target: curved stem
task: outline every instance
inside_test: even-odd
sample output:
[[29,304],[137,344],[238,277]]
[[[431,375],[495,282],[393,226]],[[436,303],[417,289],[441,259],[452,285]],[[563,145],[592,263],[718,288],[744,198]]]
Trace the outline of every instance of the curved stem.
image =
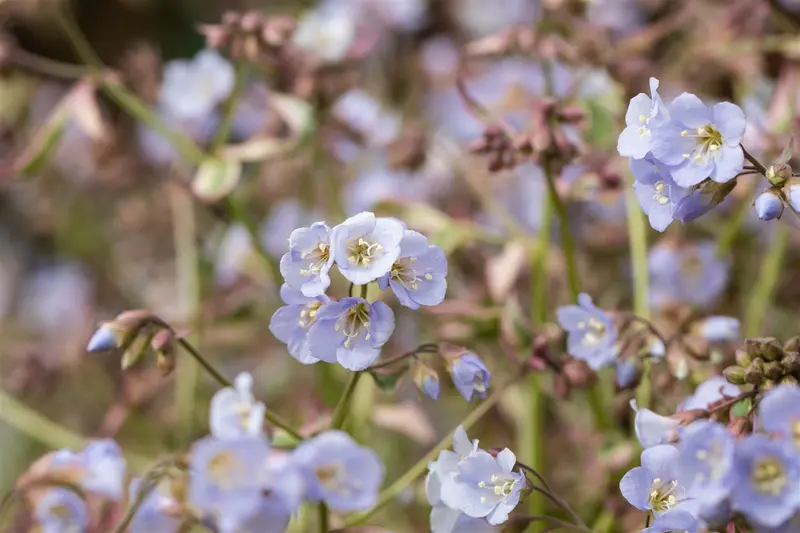
[[350,402],[359,380],[364,373],[364,371],[356,371],[358,372],[353,372],[347,385],[334,411],[331,423],[331,429],[340,429],[342,428],[350,409]]
[[567,280],[572,301],[577,301],[577,297],[580,292],[574,241],[570,228],[565,205],[559,195],[557,190],[553,173],[546,170],[547,182],[550,200],[552,203],[559,221],[559,226],[562,244],[562,250],[565,260]]
[[225,142],[228,138],[233,124],[234,116],[244,89],[247,78],[248,70],[246,63],[241,61],[236,64],[236,69],[234,86],[224,105],[223,115],[219,126],[213,139],[210,149],[210,153],[215,153]]
[[745,158],[750,162],[751,162],[755,169],[760,173],[765,176],[767,172],[767,168],[756,158],[751,154],[750,154],[744,146],[740,144]]
[[[404,474],[379,493],[376,505],[368,511],[353,515],[344,522],[343,529],[364,523],[368,518],[393,499],[415,480],[424,473],[428,466],[429,462],[435,459],[438,453],[452,444],[455,428]],[[466,417],[462,421],[459,425],[467,430],[487,413],[500,399],[509,386],[526,375],[525,371],[521,370],[518,375],[500,386],[495,387],[492,393]]]
[[747,301],[747,305],[744,315],[744,332],[746,337],[756,336],[761,333],[761,329],[780,277],[781,269],[788,246],[789,236],[788,227],[786,223],[776,225],[768,251],[763,258],[757,280]]

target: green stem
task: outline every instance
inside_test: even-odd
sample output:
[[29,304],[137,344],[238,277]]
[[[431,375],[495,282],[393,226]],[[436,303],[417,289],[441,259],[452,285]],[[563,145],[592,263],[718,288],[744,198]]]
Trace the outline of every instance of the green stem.
[[741,229],[744,225],[747,214],[751,207],[751,201],[749,198],[749,193],[752,187],[748,182],[738,186],[746,188],[747,192],[736,207],[732,219],[722,227],[717,243],[717,255],[722,258],[729,253],[733,246]]
[[[196,228],[193,201],[176,187],[170,189],[175,247],[176,277],[179,291],[178,296],[184,318],[193,331],[191,343],[199,342],[200,319],[199,314],[201,295],[201,285],[199,269],[199,255],[195,238]],[[178,422],[178,442],[183,444],[192,441],[197,386],[199,379],[199,367],[189,359],[180,358],[177,363],[175,388]]]
[[335,409],[332,417],[331,426],[332,429],[341,429],[343,426],[350,409],[350,402],[357,385],[361,377],[365,373],[362,371],[358,371],[352,373],[349,381]]
[[787,223],[778,223],[775,228],[769,248],[763,259],[758,277],[758,281],[753,288],[747,302],[745,313],[745,337],[752,337],[761,334],[763,323],[779,280],[789,240],[789,231]]
[[545,169],[550,200],[555,208],[555,213],[559,220],[559,226],[562,243],[562,249],[564,256],[566,268],[567,280],[572,302],[576,302],[580,291],[580,286],[578,274],[574,240],[570,228],[566,208],[558,193],[556,186],[554,173]]
[[157,481],[146,479],[142,481],[135,499],[122,518],[116,527],[113,533],[125,533],[132,522],[136,514],[143,504],[148,495],[153,492],[157,485]]
[[[85,446],[90,440],[57,423],[45,417],[17,400],[6,392],[0,389],[0,419],[19,432],[53,449],[60,449],[64,448],[77,450]],[[126,454],[129,463],[137,470],[141,470],[152,462],[141,456],[130,454]]]
[[[649,277],[647,251],[647,230],[644,215],[639,208],[630,179],[626,194],[627,222],[634,285],[633,290],[634,314],[649,322],[650,312]],[[644,361],[644,370],[636,394],[638,404],[641,409],[650,406],[652,392],[652,386],[650,378],[651,360],[647,357]]]
[[245,62],[241,61],[236,64],[235,84],[232,91],[225,103],[222,118],[210,148],[211,153],[215,153],[225,142],[228,138],[231,131],[236,110],[244,90],[249,70]]
[[[178,342],[204,369],[208,373],[223,387],[233,387],[233,383],[224,376],[212,365],[208,361],[194,346],[182,337]],[[299,441],[303,440],[302,436],[280,417],[267,408],[265,415],[266,419],[273,425],[284,431],[293,438]]]
[[[442,450],[452,445],[455,428],[431,450],[407,471],[379,494],[376,505],[370,510],[350,516],[343,525],[344,529],[362,524],[377,511],[393,499],[420,476],[424,473],[428,466],[429,462],[433,461]],[[499,401],[506,390],[519,379],[526,375],[525,371],[520,371],[517,376],[508,382],[494,388],[492,393],[468,415],[464,418],[459,425],[467,430],[487,413]]]
[[317,507],[318,511],[318,515],[319,533],[327,533],[329,530],[329,513],[326,503],[320,502]]

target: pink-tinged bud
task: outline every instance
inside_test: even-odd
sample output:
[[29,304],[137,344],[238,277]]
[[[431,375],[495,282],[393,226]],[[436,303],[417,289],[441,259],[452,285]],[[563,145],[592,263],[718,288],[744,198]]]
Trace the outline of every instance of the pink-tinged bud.
[[753,428],[753,424],[748,417],[732,417],[730,422],[728,426],[729,431],[735,436],[742,436],[751,433]]
[[575,389],[585,389],[591,387],[596,381],[597,375],[584,361],[573,359],[566,361],[562,368],[562,373],[571,387]]

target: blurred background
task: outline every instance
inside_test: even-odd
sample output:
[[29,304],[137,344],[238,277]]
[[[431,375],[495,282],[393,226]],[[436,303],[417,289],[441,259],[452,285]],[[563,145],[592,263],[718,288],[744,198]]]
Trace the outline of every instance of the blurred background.
[[[657,76],[665,99],[690,90],[708,102],[734,100],[748,116],[745,146],[767,164],[782,151],[797,120],[800,2],[785,0],[390,0],[259,1],[189,0],[2,0],[0,6],[0,489],[6,490],[39,455],[52,448],[79,445],[81,437],[114,436],[128,453],[149,458],[183,447],[207,431],[208,400],[218,387],[189,360],[178,358],[176,370],[164,377],[151,358],[122,373],[118,355],[86,355],[86,342],[100,323],[127,309],[148,309],[191,335],[194,344],[229,376],[246,369],[254,374],[257,396],[298,427],[314,427],[329,415],[347,378],[340,367],[297,364],[268,330],[270,316],[280,306],[278,262],[293,229],[321,219],[332,225],[363,209],[400,217],[448,252],[448,298],[442,305],[413,312],[393,304],[398,324],[384,358],[441,339],[469,347],[486,361],[498,382],[515,367],[508,353],[528,353],[534,332],[552,331],[555,308],[570,303],[561,244],[565,230],[575,237],[580,285],[605,310],[634,307],[631,230],[647,226],[630,194],[628,164],[615,153],[628,101]],[[662,235],[647,227],[649,295],[636,305],[667,331],[680,329],[691,316],[722,314],[741,318],[746,335],[793,336],[798,316],[798,232],[793,213],[771,223],[759,222],[750,203],[764,182],[742,179],[718,209],[689,226],[674,224]],[[598,432],[581,390],[570,397],[557,377],[546,375],[507,391],[496,412],[473,431],[487,447],[511,445],[520,457],[545,463],[544,473],[581,514],[611,532],[640,528],[617,497],[616,481],[639,453],[629,435],[631,391],[604,387],[607,412],[618,431]],[[378,451],[387,464],[387,481],[400,475],[461,420],[470,408],[444,381],[442,399],[432,403],[406,381],[389,387],[361,380],[349,429]],[[700,381],[732,360],[729,348],[699,360],[678,349],[654,375],[656,403],[667,413]],[[375,519],[396,532],[426,531],[429,508],[419,486],[414,485]],[[531,155],[523,158],[497,137],[492,120],[500,120],[519,135],[511,140]],[[548,197],[548,172],[567,211],[565,228]],[[561,165],[544,168],[540,155],[555,148]],[[335,278],[330,294],[346,294],[346,281]]]

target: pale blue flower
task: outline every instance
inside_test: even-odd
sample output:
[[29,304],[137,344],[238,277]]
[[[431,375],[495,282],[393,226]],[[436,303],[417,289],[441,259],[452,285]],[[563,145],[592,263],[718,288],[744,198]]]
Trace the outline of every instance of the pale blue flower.
[[654,156],[665,164],[674,167],[672,174],[673,178],[678,185],[685,187],[693,186],[710,177],[714,181],[722,183],[733,179],[743,168],[744,156],[740,143],[745,130],[746,122],[744,114],[738,106],[728,102],[719,103],[710,108],[703,104],[697,96],[684,92],[668,106],[669,121],[652,129],[651,149]]
[[262,435],[265,411],[264,404],[256,401],[252,393],[253,379],[249,373],[244,372],[239,374],[235,379],[233,387],[226,387],[218,391],[212,398],[210,404],[210,427],[211,435],[218,439],[225,440],[237,439],[242,437]]
[[486,517],[489,524],[495,525],[507,522],[509,514],[519,503],[521,492],[526,486],[525,474],[513,470],[516,464],[516,456],[507,448],[499,453],[496,458],[484,451],[479,450],[459,463],[455,483],[460,486],[459,492],[461,501],[459,508],[466,515],[475,518]]
[[630,168],[636,180],[633,185],[636,198],[643,212],[648,216],[651,227],[662,233],[673,220],[675,211],[681,200],[689,194],[689,190],[678,186],[673,180],[667,167],[650,156],[639,159],[630,159]]
[[459,426],[454,433],[453,442],[453,451],[447,450],[442,450],[437,459],[428,465],[429,470],[425,480],[425,489],[428,501],[432,508],[430,519],[432,533],[453,533],[457,524],[460,525],[466,518],[459,508],[459,491],[455,480],[460,462],[477,453],[478,449],[478,440],[470,441],[463,427]]
[[693,221],[710,212],[714,205],[712,195],[705,194],[699,189],[693,191],[688,195],[680,199],[673,213],[673,218],[685,224]]
[[80,482],[81,488],[86,491],[98,494],[113,500],[120,500],[123,496],[125,488],[127,466],[126,461],[118,444],[111,439],[92,440],[78,455],[79,461],[84,465],[85,473]]
[[703,320],[698,327],[698,332],[700,336],[712,343],[728,342],[737,340],[740,336],[740,321],[734,317],[722,316],[710,316]]
[[680,403],[678,407],[678,411],[685,411],[697,409],[708,409],[710,405],[727,397],[736,397],[741,391],[738,386],[730,383],[722,376],[712,376],[697,386],[694,393]]
[[620,490],[623,496],[634,507],[643,511],[651,511],[658,515],[666,512],[679,505],[687,506],[685,486],[680,485],[678,478],[678,464],[679,454],[678,449],[671,445],[663,444],[643,450],[641,457],[641,466],[633,468],[625,474],[620,482]]
[[57,487],[45,489],[35,506],[34,515],[42,533],[84,533],[88,531],[89,523],[89,516],[85,502],[74,492],[68,489]]
[[438,400],[440,393],[440,382],[437,376],[427,375],[429,376],[424,377],[422,382],[421,389],[424,394],[434,400]]
[[758,420],[765,431],[778,435],[792,446],[800,453],[800,387],[793,385],[782,385],[766,393],[758,404]]
[[329,270],[333,264],[334,258],[331,246],[331,229],[323,222],[317,222],[308,227],[301,228],[294,230],[289,238],[289,252],[282,257],[280,263],[280,271],[289,286],[300,291],[309,298],[318,296],[323,294],[330,284]]
[[669,303],[687,303],[700,307],[707,307],[714,303],[726,287],[728,282],[730,267],[728,259],[719,257],[715,241],[702,241],[678,248],[668,243],[659,243],[651,248],[648,257],[650,276],[651,297],[654,304],[659,307]]
[[[166,481],[158,484],[143,500],[131,523],[131,533],[176,533],[180,530],[181,520],[177,515],[180,508],[176,499],[169,493],[170,483]],[[141,486],[141,478],[135,478],[130,483],[129,496],[131,503],[138,497]]]
[[335,302],[326,303],[317,310],[317,322],[311,326],[308,335],[308,345],[312,357],[331,363],[337,362],[349,370],[358,371],[368,367],[378,359],[381,347],[388,341],[395,327],[393,312],[385,303],[378,301],[371,304],[362,298],[347,297]]
[[332,510],[340,512],[365,511],[374,506],[384,477],[384,468],[378,456],[373,450],[359,445],[346,433],[336,430],[330,430],[299,444],[292,454],[292,460],[305,478],[307,489],[307,499],[325,502]]
[[273,452],[269,456],[267,463],[267,481],[261,503],[255,514],[242,528],[242,532],[265,533],[281,533],[286,531],[291,517],[299,508],[305,494],[305,482],[301,473],[292,462],[289,454],[279,455]]
[[635,400],[631,400],[630,405],[635,412],[634,427],[636,436],[643,448],[648,448],[673,442],[678,439],[678,429],[679,425],[677,421],[670,417],[660,415],[647,408],[639,409]]
[[615,343],[617,339],[617,332],[612,317],[594,305],[591,298],[588,294],[583,293],[578,296],[578,305],[561,306],[557,311],[557,318],[560,325],[567,333],[567,352],[577,359],[583,360],[594,370],[611,364],[616,360],[617,350]]
[[738,441],[735,448],[732,476],[731,502],[733,509],[740,512],[752,523],[770,528],[776,527],[791,518],[800,507],[800,460],[794,450],[780,441],[771,440],[763,434],[751,434]]
[[400,255],[400,243],[404,235],[405,227],[400,221],[392,218],[376,218],[374,214],[369,212],[363,212],[349,218],[334,228],[331,238],[333,257],[343,276],[349,281],[358,285],[363,285],[375,280],[390,272],[392,266]]
[[779,219],[782,215],[784,210],[784,204],[782,198],[774,192],[768,190],[760,194],[756,199],[754,204],[758,218],[763,221],[767,221],[775,219]]
[[190,452],[189,469],[188,503],[215,521],[221,533],[235,533],[257,512],[262,501],[262,495],[267,479],[267,472],[265,465],[269,450],[266,440],[262,437],[249,437],[232,440],[222,440],[212,437],[206,437],[194,443]]
[[271,255],[279,259],[286,253],[287,245],[292,233],[298,228],[305,228],[324,218],[323,213],[319,210],[305,205],[295,197],[286,197],[271,204],[267,216],[259,225],[258,233],[260,242]]
[[635,361],[629,360],[617,362],[616,369],[616,384],[621,389],[625,389],[633,385],[636,381],[640,374],[638,365]]
[[658,516],[654,519],[650,526],[642,530],[641,533],[694,533],[698,530],[699,523],[698,519],[689,512],[681,509],[674,509]]
[[269,329],[276,338],[287,345],[289,353],[298,361],[304,364],[317,363],[319,359],[311,355],[308,337],[310,329],[316,323],[319,309],[330,300],[324,294],[316,297],[306,297],[298,290],[284,284],[280,290],[281,298],[286,305],[276,310],[271,319]]
[[490,385],[491,374],[486,366],[480,358],[472,352],[468,352],[453,360],[450,366],[450,371],[454,384],[459,392],[469,403],[474,395],[485,399]]
[[117,347],[119,342],[116,334],[113,328],[107,324],[102,324],[95,332],[90,339],[86,348],[87,352],[92,353],[107,351]]
[[418,309],[421,305],[430,306],[438,305],[444,300],[447,284],[446,278],[447,270],[447,259],[441,247],[429,245],[427,237],[417,232],[410,230],[405,230],[403,238],[400,244],[400,254],[397,260],[392,266],[390,272],[378,279],[378,284],[383,291],[391,287],[401,304],[412,309]]
[[800,183],[796,183],[789,184],[787,198],[790,206],[796,213],[800,213]]
[[651,96],[641,93],[631,99],[625,118],[626,122],[626,127],[620,135],[618,141],[618,151],[621,156],[637,159],[643,159],[651,149],[651,129],[665,120],[663,103],[657,91],[660,81],[653,77],[649,79]]
[[715,422],[697,421],[682,432],[679,445],[678,475],[680,482],[687,490],[689,497],[696,501],[701,515],[706,511],[713,511],[728,497],[731,487],[730,480],[734,454],[734,438],[724,425]]

